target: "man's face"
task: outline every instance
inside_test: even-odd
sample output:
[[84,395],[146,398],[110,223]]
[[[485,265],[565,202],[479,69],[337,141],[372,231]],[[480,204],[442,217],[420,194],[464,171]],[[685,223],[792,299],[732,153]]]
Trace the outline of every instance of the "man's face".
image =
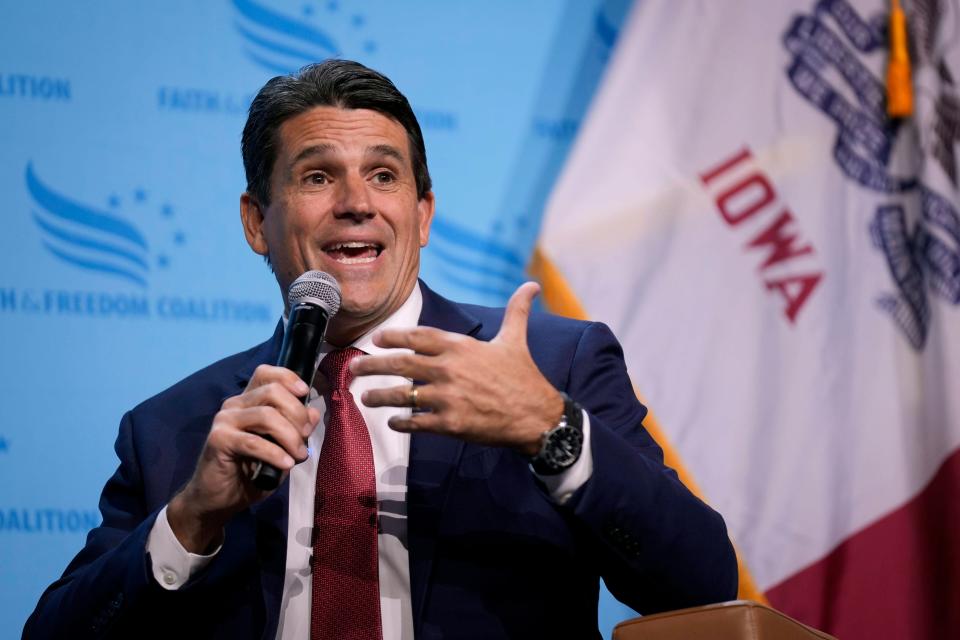
[[316,269],[332,274],[339,282],[343,293],[342,307],[330,329],[330,340],[351,341],[392,314],[410,294],[419,272],[419,249],[427,244],[434,207],[433,193],[418,200],[408,137],[403,127],[391,118],[371,110],[318,106],[287,120],[280,127],[277,155],[271,177],[271,203],[265,209],[246,192],[241,199],[241,210],[247,241],[256,253],[269,256],[284,297],[289,284],[307,270]]

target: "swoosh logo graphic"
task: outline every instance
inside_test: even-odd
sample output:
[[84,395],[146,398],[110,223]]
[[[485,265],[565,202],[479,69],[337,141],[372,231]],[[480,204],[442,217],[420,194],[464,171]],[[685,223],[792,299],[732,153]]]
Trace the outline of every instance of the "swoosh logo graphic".
[[235,26],[246,43],[245,52],[254,62],[274,72],[286,74],[310,63],[339,55],[339,48],[330,36],[312,26],[281,14],[250,0],[232,0],[239,18]]
[[149,249],[147,241],[137,228],[122,218],[100,211],[61,195],[45,184],[38,178],[32,164],[28,163],[26,170],[26,182],[27,188],[37,207],[33,212],[33,220],[42,233],[44,247],[58,259],[77,267],[122,278],[143,287],[147,286],[146,276],[149,271],[148,257]]
[[443,239],[457,245],[462,248],[472,251],[505,264],[523,270],[526,261],[518,254],[501,243],[495,240],[483,238],[449,221],[435,218],[432,224],[432,232],[437,234]]
[[480,236],[447,220],[434,218],[431,231],[431,256],[443,262],[445,269],[440,275],[455,285],[495,299],[501,302],[507,299],[516,287],[525,280],[525,260],[516,252],[497,240]]

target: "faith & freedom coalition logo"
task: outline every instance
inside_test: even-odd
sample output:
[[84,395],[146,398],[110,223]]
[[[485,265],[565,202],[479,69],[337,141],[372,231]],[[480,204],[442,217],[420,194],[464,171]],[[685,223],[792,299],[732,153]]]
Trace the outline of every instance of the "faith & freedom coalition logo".
[[338,26],[342,38],[351,42],[354,48],[369,54],[377,50],[376,43],[364,35],[366,20],[364,14],[347,11],[338,1],[310,2],[300,5],[301,16],[295,17],[282,13],[252,0],[232,0],[235,16],[235,27],[244,44],[244,53],[252,61],[266,70],[278,74],[287,74],[307,64],[343,55],[343,48],[329,31],[320,26],[324,23]]
[[[234,15],[233,26],[240,39],[244,56],[258,67],[272,74],[286,75],[307,64],[344,55],[341,45],[322,24],[336,25],[345,34],[350,34],[351,53],[359,50],[370,54],[377,49],[375,42],[362,36],[366,20],[362,14],[348,12],[336,1],[306,3],[299,6],[300,15],[285,14],[274,7],[248,0],[229,0]],[[245,116],[254,94],[244,94],[212,88],[189,87],[165,85],[157,88],[157,106],[160,110],[187,113],[227,114],[234,116]]]
[[[158,272],[170,269],[174,257],[187,244],[187,235],[176,223],[176,208],[166,200],[154,200],[149,190],[139,186],[122,196],[120,191],[111,191],[104,199],[105,207],[70,196],[47,180],[33,162],[27,162],[24,172],[24,187],[29,197],[30,209],[24,213],[32,219],[38,233],[39,250],[63,270],[63,280],[73,283],[88,282],[96,288],[88,289],[0,287],[0,312],[6,313],[124,318],[154,318],[179,321],[270,323],[277,319],[270,305],[265,302],[214,297],[200,297],[151,292],[151,282]],[[161,230],[150,237],[136,221],[133,214],[158,216],[164,223],[148,225]]]
[[[877,305],[888,313],[914,349],[922,351],[930,329],[931,295],[955,306],[960,305],[960,216],[955,205],[960,191],[956,146],[960,139],[960,100],[952,71],[945,60],[948,49],[960,45],[957,40],[960,18],[950,4],[941,0],[914,0],[906,6],[913,61],[916,101],[915,122],[887,119],[884,82],[865,65],[867,60],[885,57],[888,50],[887,17],[881,13],[867,21],[845,0],[819,0],[810,15],[796,15],[782,39],[793,58],[786,74],[797,92],[836,124],[837,135],[833,150],[834,161],[848,179],[881,196],[882,202],[876,207],[869,230],[873,245],[883,254],[896,291],[880,295]],[[917,128],[921,158],[914,173],[898,173],[892,161],[896,144],[908,139],[913,125]]]
[[[334,0],[299,3],[299,15],[283,12],[265,4],[251,0],[230,0],[234,11],[234,27],[240,38],[244,55],[257,66],[270,73],[284,75],[294,72],[304,66],[333,57],[350,57],[356,59],[374,54],[378,51],[377,42],[368,35],[368,20],[363,13],[349,10],[346,3]],[[458,128],[458,119],[453,112],[413,105],[422,129],[443,130],[454,130]]]

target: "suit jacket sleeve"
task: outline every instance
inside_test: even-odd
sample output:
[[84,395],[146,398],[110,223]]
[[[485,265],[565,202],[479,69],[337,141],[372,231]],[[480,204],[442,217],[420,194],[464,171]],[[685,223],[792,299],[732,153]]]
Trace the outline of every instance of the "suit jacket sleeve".
[[89,533],[85,546],[69,565],[61,578],[48,587],[24,628],[24,638],[73,637],[102,637],[113,625],[116,616],[163,590],[152,579],[144,549],[147,536],[157,514],[146,512],[143,496],[141,473],[132,439],[132,419],[129,413],[123,417],[115,449],[121,462],[118,469],[105,486],[99,503],[104,522]]
[[663,453],[641,424],[647,410],[640,404],[627,374],[621,347],[605,324],[592,323],[582,332],[569,373],[567,393],[586,408],[591,420],[591,442],[594,467],[592,476],[563,507],[571,510],[591,538],[597,564],[609,589],[618,599],[644,614],[736,598],[738,577],[736,559],[722,517],[695,496],[681,482],[675,472],[663,464]]
[[216,606],[217,585],[224,583],[223,569],[230,561],[212,563],[198,577],[177,591],[167,591],[158,585],[152,575],[150,560],[145,550],[148,535],[165,500],[149,499],[137,444],[134,412],[124,415],[115,446],[121,464],[103,489],[100,502],[103,523],[88,534],[85,546],[71,562],[60,579],[47,588],[25,626],[22,637],[32,639],[59,638],[118,638],[163,635],[160,628],[149,629],[149,622],[193,619],[197,609]]

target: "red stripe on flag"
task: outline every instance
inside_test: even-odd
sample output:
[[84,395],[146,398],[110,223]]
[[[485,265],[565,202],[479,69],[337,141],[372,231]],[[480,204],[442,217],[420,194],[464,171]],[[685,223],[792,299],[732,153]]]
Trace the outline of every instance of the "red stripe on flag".
[[807,624],[845,640],[904,639],[914,640],[960,638],[960,449],[945,461],[929,484],[908,503],[844,541],[827,556],[766,592],[773,606]]

